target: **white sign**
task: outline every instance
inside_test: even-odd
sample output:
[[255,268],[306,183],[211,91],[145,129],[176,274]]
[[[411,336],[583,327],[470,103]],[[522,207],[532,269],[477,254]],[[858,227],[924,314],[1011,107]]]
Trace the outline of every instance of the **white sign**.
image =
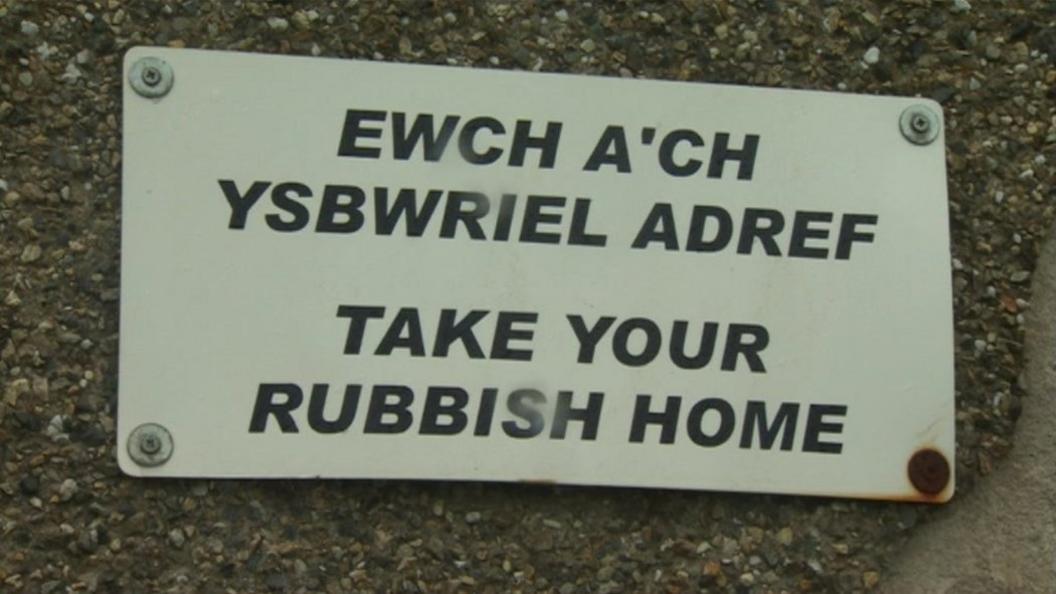
[[317,477],[520,481],[746,491],[945,502],[953,493],[954,425],[951,288],[941,108],[928,100],[686,83],[138,47],[125,60],[119,424],[119,465],[131,475],[186,477]]

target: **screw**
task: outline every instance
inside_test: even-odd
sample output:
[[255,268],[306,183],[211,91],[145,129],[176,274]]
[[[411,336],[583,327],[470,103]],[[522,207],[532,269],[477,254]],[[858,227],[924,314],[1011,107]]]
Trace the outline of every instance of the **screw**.
[[156,454],[161,448],[162,444],[158,436],[152,433],[144,433],[141,437],[138,444],[141,451],[149,455]]
[[948,485],[951,475],[949,463],[943,454],[933,449],[924,449],[915,453],[908,462],[907,470],[910,481],[917,490],[925,495],[934,496],[940,494]]
[[136,60],[132,65],[128,74],[128,81],[133,91],[146,98],[157,99],[165,96],[172,89],[174,82],[174,70],[166,61],[156,57],[148,56]]
[[172,456],[174,449],[174,442],[171,434],[164,426],[154,423],[146,423],[136,427],[129,435],[127,443],[127,451],[129,456],[137,465],[145,467],[155,467],[166,463]]
[[157,67],[151,66],[147,66],[142,70],[141,77],[143,83],[151,87],[155,87],[161,82],[162,76],[161,72]]
[[915,114],[911,121],[911,125],[914,131],[921,134],[926,134],[930,128],[930,122],[923,114]]
[[918,104],[907,107],[901,114],[899,120],[899,127],[904,138],[915,145],[929,145],[938,138],[940,130],[940,117],[929,105]]

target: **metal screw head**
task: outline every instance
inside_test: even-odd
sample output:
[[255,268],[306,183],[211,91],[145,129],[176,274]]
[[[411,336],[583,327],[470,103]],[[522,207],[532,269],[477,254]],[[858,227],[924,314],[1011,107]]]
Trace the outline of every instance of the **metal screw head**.
[[925,134],[930,130],[930,123],[927,118],[920,114],[915,114],[911,120],[911,126],[916,133]]
[[910,106],[903,111],[900,117],[899,124],[902,134],[909,142],[919,145],[928,145],[938,138],[941,125],[941,118],[929,107],[922,104]]
[[128,78],[130,85],[137,94],[149,98],[159,98],[164,96],[172,89],[174,82],[174,72],[170,65],[165,61],[155,57],[145,57],[136,61],[129,70]]
[[152,87],[156,86],[162,81],[162,73],[155,67],[149,66],[142,69],[141,78],[144,83],[145,84]]
[[171,457],[174,450],[174,443],[171,435],[165,427],[155,423],[147,423],[138,426],[130,433],[127,442],[127,450],[130,457],[136,464],[146,467],[158,466],[168,461]]
[[140,436],[138,447],[144,453],[149,455],[156,454],[161,448],[161,441],[154,433],[145,433]]

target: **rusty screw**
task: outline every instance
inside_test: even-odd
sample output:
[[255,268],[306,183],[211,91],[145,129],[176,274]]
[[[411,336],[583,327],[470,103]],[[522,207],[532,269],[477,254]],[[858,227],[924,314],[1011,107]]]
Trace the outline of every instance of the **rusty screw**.
[[950,466],[945,456],[941,453],[933,449],[924,449],[915,453],[908,462],[908,474],[911,484],[921,493],[931,496],[938,495],[947,487],[951,476]]

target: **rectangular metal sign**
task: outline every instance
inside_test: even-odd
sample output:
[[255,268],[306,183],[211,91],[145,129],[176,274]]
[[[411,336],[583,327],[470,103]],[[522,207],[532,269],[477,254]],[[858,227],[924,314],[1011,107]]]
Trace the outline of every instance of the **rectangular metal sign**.
[[516,481],[745,491],[945,502],[953,494],[954,426],[951,289],[942,109],[929,100],[701,84],[159,48],[134,48],[125,58],[118,454],[121,468],[130,475],[186,477],[318,477]]

